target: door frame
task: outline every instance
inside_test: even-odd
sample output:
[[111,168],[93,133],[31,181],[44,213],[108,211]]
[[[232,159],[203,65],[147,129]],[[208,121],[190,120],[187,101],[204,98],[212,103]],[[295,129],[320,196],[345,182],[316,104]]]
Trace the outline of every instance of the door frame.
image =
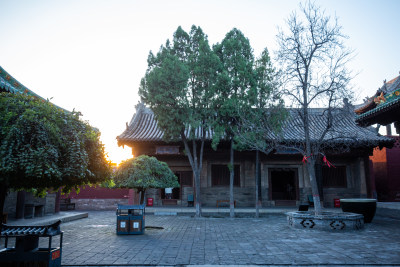
[[269,192],[268,190],[269,196],[269,200],[272,201],[281,200],[285,200],[283,199],[272,199],[272,177],[271,172],[277,170],[281,169],[281,170],[285,169],[290,171],[294,171],[295,187],[295,191],[296,195],[294,200],[298,201],[299,199],[300,201],[299,179],[299,169],[298,167],[288,166],[268,166],[267,168],[268,178],[268,182]]

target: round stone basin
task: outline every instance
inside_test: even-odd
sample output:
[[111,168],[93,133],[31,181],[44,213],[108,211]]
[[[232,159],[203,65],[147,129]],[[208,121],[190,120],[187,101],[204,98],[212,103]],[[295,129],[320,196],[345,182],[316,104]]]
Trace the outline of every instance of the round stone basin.
[[296,211],[286,213],[288,222],[290,227],[301,229],[311,229],[331,231],[359,230],[364,227],[364,222],[363,215],[359,214],[352,213],[346,212],[323,212],[319,215],[315,215],[314,211]]
[[361,214],[364,216],[364,222],[369,224],[372,220],[375,214],[376,210],[376,199],[360,198],[352,198],[350,199],[340,199],[341,207],[344,212],[350,212],[354,213]]

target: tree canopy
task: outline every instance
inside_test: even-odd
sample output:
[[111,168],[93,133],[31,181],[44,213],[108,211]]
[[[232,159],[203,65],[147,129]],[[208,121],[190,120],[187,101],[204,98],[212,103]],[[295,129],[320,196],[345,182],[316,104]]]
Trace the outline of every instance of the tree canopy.
[[110,178],[111,169],[105,155],[104,146],[99,139],[100,133],[85,122],[79,119],[80,113],[76,112],[68,113],[56,107],[50,103],[41,101],[25,95],[2,93],[0,100],[0,137],[1,141],[0,152],[0,182],[8,185],[8,187],[17,190],[29,189],[33,188],[42,189],[63,187],[63,191],[68,191],[73,187],[85,184],[103,182]]
[[148,188],[175,188],[180,186],[178,182],[177,178],[165,162],[158,161],[155,157],[151,157],[144,155],[139,156],[122,162],[114,176],[114,182],[117,187],[135,189],[139,192],[142,192],[141,199],[141,203],[143,203],[144,193]]
[[171,141],[182,140],[183,144],[194,174],[196,202],[196,215],[201,217],[200,173],[202,166],[204,144],[206,135],[212,124],[214,117],[214,111],[212,107],[212,100],[215,96],[215,85],[217,70],[220,66],[220,61],[210,47],[206,36],[201,28],[193,25],[190,32],[186,33],[180,26],[174,34],[172,44],[168,39],[155,56],[151,51],[148,58],[148,67],[139,89],[139,94],[144,102],[151,107],[160,128],[164,133],[163,137],[165,141]]
[[100,140],[100,132],[79,119],[80,113],[76,112],[66,112],[46,101],[40,100],[30,96],[19,94],[1,93],[0,105],[0,183],[2,190],[6,193],[8,189],[19,190],[28,190],[35,189],[38,195],[45,193],[50,188],[57,189],[62,187],[64,192],[68,192],[72,189],[85,184],[100,183],[110,179],[111,169],[110,164],[105,155],[104,146]]

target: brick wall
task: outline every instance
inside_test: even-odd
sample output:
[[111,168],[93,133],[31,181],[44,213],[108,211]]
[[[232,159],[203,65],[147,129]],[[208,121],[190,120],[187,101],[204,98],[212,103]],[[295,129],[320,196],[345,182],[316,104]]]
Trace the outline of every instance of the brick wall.
[[[48,193],[46,197],[42,198],[35,197],[32,193],[27,192],[25,196],[25,204],[43,205],[44,207],[44,213],[47,214],[53,214],[55,211],[55,202],[56,194],[54,193]],[[16,212],[17,194],[19,193],[15,192],[9,192],[5,200],[4,208],[4,212],[8,213],[10,218],[15,218]]]
[[[212,207],[216,207],[216,200],[229,200],[229,187],[209,187],[207,188],[201,188],[201,192],[202,202],[203,206]],[[255,187],[234,187],[234,199],[236,202],[236,207],[250,207],[255,205]],[[226,203],[220,205],[226,204]]]
[[45,214],[53,214],[55,211],[56,193],[51,193],[47,195],[45,199]]
[[8,213],[8,216],[11,218],[15,218],[16,212],[17,193],[18,192],[9,192],[5,200],[4,208],[4,212]]
[[116,210],[117,208],[117,204],[128,205],[128,199],[71,199],[71,203],[75,203],[75,209],[78,210]]

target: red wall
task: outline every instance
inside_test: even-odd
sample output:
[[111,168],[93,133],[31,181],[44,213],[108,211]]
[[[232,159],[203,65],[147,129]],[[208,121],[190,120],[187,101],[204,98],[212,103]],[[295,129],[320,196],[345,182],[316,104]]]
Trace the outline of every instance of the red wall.
[[400,193],[400,137],[396,137],[396,142],[393,148],[387,150],[387,163],[388,181],[390,184],[390,188],[389,193],[392,197],[396,195],[398,193]]
[[375,147],[373,155],[369,158],[373,161],[374,175],[375,175],[376,189],[378,196],[378,201],[396,201],[396,194],[400,193],[400,137],[396,136],[390,136],[396,140],[396,141],[392,149],[383,148],[382,151]]
[[128,199],[129,197],[129,189],[111,189],[107,188],[95,187],[83,186],[78,194],[73,190],[68,194],[61,195],[61,198],[82,199]]

